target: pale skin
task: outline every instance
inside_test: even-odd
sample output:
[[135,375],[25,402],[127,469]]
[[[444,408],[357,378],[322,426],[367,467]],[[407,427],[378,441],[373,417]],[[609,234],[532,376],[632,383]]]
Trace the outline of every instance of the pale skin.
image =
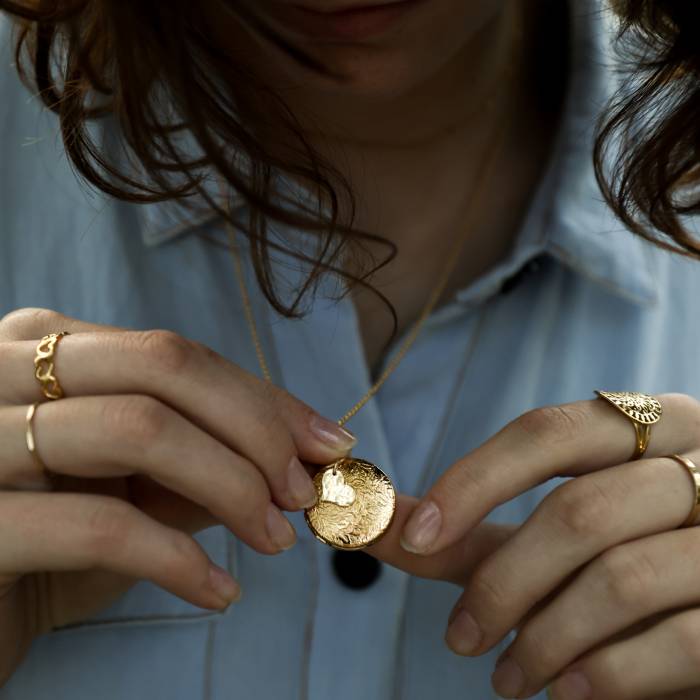
[[[10,676],[35,636],[80,620],[106,606],[139,579],[147,579],[194,604],[209,609],[222,609],[240,597],[240,585],[212,562],[191,535],[214,524],[222,524],[260,554],[275,554],[294,545],[296,533],[279,508],[295,511],[315,503],[316,491],[300,460],[324,464],[346,453],[356,439],[291,395],[237,367],[205,347],[166,331],[131,331],[89,324],[42,309],[20,309],[0,320],[0,455],[0,684]],[[42,398],[31,368],[37,340],[58,327],[71,333],[60,341],[56,357],[66,398],[37,407],[34,425],[39,454],[54,480],[39,471],[24,443],[25,406]]]
[[[47,310],[18,310],[0,321],[0,684],[9,677],[36,636],[94,613],[143,578],[202,608],[219,609],[240,597],[240,585],[212,564],[191,534],[220,523],[260,554],[273,555],[293,545],[296,536],[280,510],[299,510],[316,498],[307,474],[295,460],[322,465],[350,450],[356,441],[290,394],[259,379],[198,344],[165,331],[135,331],[88,324]],[[678,529],[693,505],[693,490],[686,469],[662,455],[679,453],[700,461],[700,403],[684,394],[659,395],[664,411],[643,460],[630,463],[634,431],[626,418],[598,399],[530,411],[449,468],[421,501],[399,494],[396,521],[370,553],[415,575],[449,581],[463,588],[445,639],[461,655],[482,655],[515,627],[519,632],[492,681],[504,697],[529,697],[550,683],[555,700],[573,700],[573,681],[597,700],[692,700],[700,691],[700,599],[696,593],[700,553],[697,528]],[[316,49],[355,77],[343,92],[304,73],[289,99],[342,142],[361,205],[359,225],[390,237],[404,253],[375,279],[395,305],[404,328],[418,313],[464,211],[464,183],[478,178],[480,149],[494,120],[475,118],[471,106],[488,91],[515,36],[513,28],[532,26],[508,4],[435,0],[420,26],[372,47],[320,45]],[[537,124],[538,107],[523,101],[528,92],[514,89],[498,97],[497,110],[520,107],[493,185],[513,205],[508,216],[486,196],[473,214],[474,230],[451,286],[463,286],[505,253],[550,146],[545,129],[531,131],[525,144],[518,129]],[[36,344],[43,335],[60,330],[72,332],[60,341],[58,367],[67,398],[40,405],[34,422],[40,455],[54,476],[51,481],[38,471],[24,444],[25,407],[40,397],[31,369]],[[575,477],[552,491],[519,528],[481,522],[494,507],[555,476]],[[353,297],[360,311],[368,363],[377,364],[388,317],[376,298],[360,292]],[[295,68],[274,55],[280,79],[295,81]],[[271,48],[257,45],[261,65]],[[505,688],[507,670],[520,687]],[[404,202],[421,201],[421,206],[408,212]],[[469,85],[472,91],[455,91],[454,84]]]

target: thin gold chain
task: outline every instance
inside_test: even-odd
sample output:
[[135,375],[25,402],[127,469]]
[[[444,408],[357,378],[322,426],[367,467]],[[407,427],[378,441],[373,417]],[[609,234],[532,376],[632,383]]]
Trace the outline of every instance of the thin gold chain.
[[[381,386],[396,368],[413,344],[442,293],[455,267],[460,252],[467,238],[466,233],[454,243],[446,266],[421,313],[399,349],[389,364],[365,395],[343,416],[337,422],[341,427],[362,408],[377,392]],[[233,226],[227,220],[226,225],[244,306],[245,314],[250,330],[259,364],[264,377],[268,381],[273,381],[264,355],[245,282]],[[477,185],[473,190],[469,199],[469,208],[473,211],[473,204],[489,179],[487,176],[491,169],[502,138],[493,140],[485,159],[485,164]],[[470,230],[465,225],[465,232]]]
[[[341,427],[351,418],[372,398],[408,352],[443,292],[459,258],[459,254],[467,238],[467,234],[470,230],[469,221],[474,211],[474,203],[483,192],[507,131],[509,110],[504,108],[504,117],[496,130],[482,161],[481,171],[477,178],[476,186],[472,189],[468,202],[468,212],[463,235],[459,237],[452,247],[448,262],[421,313],[398,350],[386,368],[363,397],[344,415],[337,422]],[[230,209],[226,183],[219,177],[224,209],[227,215],[225,222],[247,321],[255,348],[256,356],[265,380],[273,382],[263,351],[253,313],[250,299],[246,286],[236,238],[236,232],[230,221]],[[509,77],[512,71],[513,59],[506,63],[504,74]],[[509,85],[511,81],[497,80],[502,85]],[[521,41],[514,41],[514,45],[519,45]]]

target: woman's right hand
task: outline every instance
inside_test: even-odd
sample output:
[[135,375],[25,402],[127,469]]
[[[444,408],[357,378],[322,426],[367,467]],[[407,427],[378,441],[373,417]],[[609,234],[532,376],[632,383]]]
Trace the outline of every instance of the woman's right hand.
[[[137,331],[88,324],[48,310],[23,308],[0,319],[0,685],[7,680],[36,636],[96,613],[140,579],[147,579],[191,603],[209,609],[222,609],[241,595],[237,582],[211,562],[192,534],[211,525],[222,524],[259,553],[274,554],[293,545],[296,533],[279,509],[296,510],[316,502],[315,488],[299,460],[323,465],[345,454],[355,443],[351,435],[285,391],[249,373],[204,346],[165,330]],[[41,473],[25,446],[26,406],[42,398],[33,363],[37,344],[44,335],[68,330],[55,349],[56,372],[66,397],[39,405],[33,420],[37,451],[52,476]]]

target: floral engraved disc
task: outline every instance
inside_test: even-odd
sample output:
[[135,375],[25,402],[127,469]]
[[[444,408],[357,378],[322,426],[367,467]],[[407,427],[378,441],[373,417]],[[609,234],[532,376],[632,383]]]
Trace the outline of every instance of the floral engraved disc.
[[393,486],[389,478],[374,464],[357,458],[345,457],[321,469],[313,479],[318,495],[317,503],[305,511],[305,518],[314,535],[321,541],[338,549],[361,549],[378,540],[388,528],[394,516],[396,498]]
[[608,392],[595,390],[597,394],[611,403],[626,415],[633,420],[643,424],[650,425],[657,422],[660,418],[662,414],[662,408],[660,403],[652,396],[636,392]]

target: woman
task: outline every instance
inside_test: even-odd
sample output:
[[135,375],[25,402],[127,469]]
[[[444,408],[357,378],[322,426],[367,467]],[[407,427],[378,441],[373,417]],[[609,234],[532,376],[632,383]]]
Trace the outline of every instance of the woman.
[[[2,126],[0,387],[0,699],[401,698],[545,697],[547,685],[556,700],[669,698],[689,700],[700,695],[697,509],[687,459],[700,464],[700,397],[697,245],[686,231],[698,171],[695,3],[630,0],[615,5],[627,24],[626,55],[638,71],[623,81],[623,101],[609,108],[592,167],[595,121],[619,85],[609,49],[616,28],[610,9],[596,2],[407,0],[365,8],[338,1],[143,2],[2,0],[0,7],[19,18],[12,39],[5,23]],[[396,512],[387,532],[363,553],[338,552],[315,539],[302,513],[320,498],[309,474],[350,452],[379,465],[397,488]],[[648,431],[592,390],[644,391],[659,400],[663,415]],[[18,61],[35,99],[18,82],[9,53],[20,38]],[[381,387],[342,428],[340,419],[379,383]],[[242,267],[237,275],[229,244],[236,230]],[[424,323],[417,324],[440,280],[444,286]]]

